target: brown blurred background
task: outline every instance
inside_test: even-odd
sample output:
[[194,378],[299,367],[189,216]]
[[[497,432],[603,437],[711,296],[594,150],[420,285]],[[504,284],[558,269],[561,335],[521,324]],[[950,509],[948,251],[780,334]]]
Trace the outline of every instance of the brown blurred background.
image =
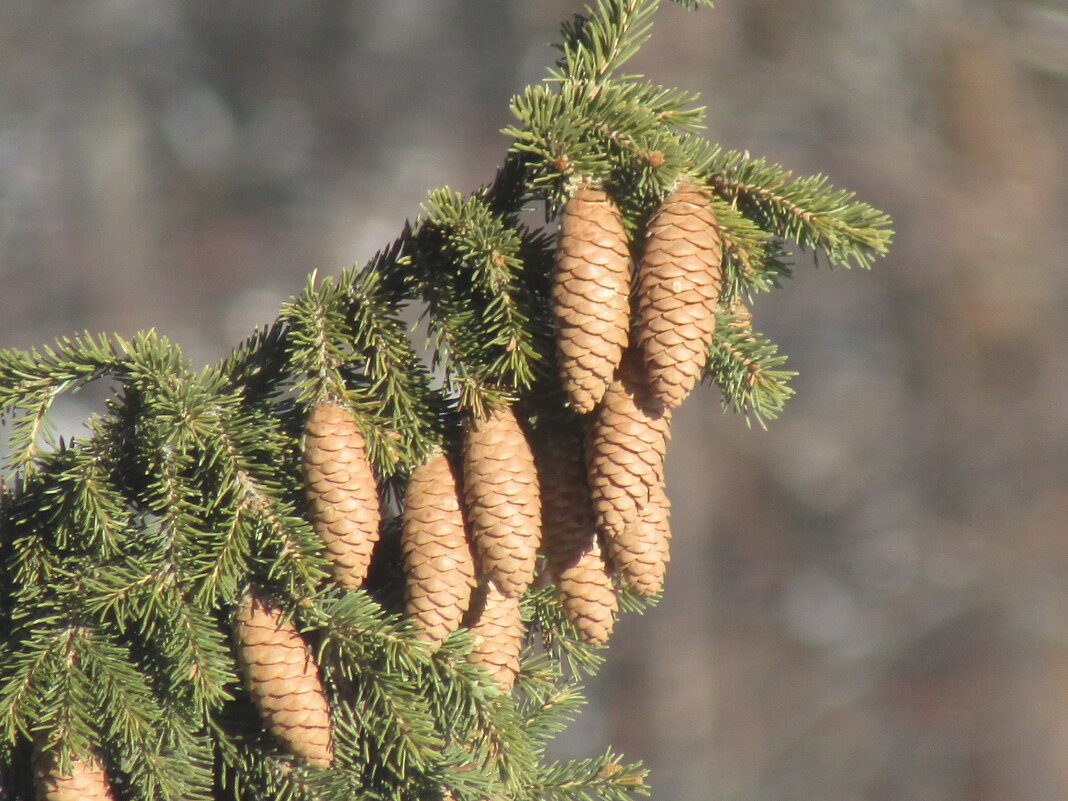
[[[970,0],[725,0],[697,16],[666,7],[635,67],[659,82],[700,91],[709,108],[709,138],[786,164],[800,174],[820,172],[892,214],[898,231],[892,254],[868,274],[799,268],[795,281],[755,303],[756,325],[791,355],[797,395],[766,433],[720,413],[716,393],[704,389],[678,413],[668,470],[676,536],[666,599],[646,617],[623,619],[605,672],[591,687],[591,705],[557,747],[559,755],[593,754],[610,743],[653,768],[654,798],[666,801],[1045,801],[1068,798],[1068,301],[1068,1]],[[196,365],[220,357],[299,289],[311,268],[333,274],[390,241],[434,186],[469,190],[489,179],[504,154],[508,96],[543,76],[558,22],[579,9],[577,0],[321,2],[168,0],[31,3],[0,3],[0,346],[28,347],[80,330],[131,333],[150,326],[180,342]],[[59,429],[73,431],[97,401],[90,393],[60,408]]]

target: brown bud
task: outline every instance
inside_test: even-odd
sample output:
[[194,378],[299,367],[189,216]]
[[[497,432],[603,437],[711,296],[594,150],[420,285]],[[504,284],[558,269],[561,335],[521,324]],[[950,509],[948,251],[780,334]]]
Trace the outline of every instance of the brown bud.
[[637,299],[638,312],[637,339],[654,394],[667,407],[677,407],[693,388],[706,362],[715,324],[715,314],[722,286],[721,241],[717,222],[709,204],[709,195],[705,189],[689,183],[683,183],[666,197],[648,224],[643,256],[639,265]]
[[111,801],[114,797],[102,764],[95,754],[80,759],[72,756],[69,770],[61,773],[59,763],[57,750],[53,748],[45,748],[35,741],[33,754],[34,782],[38,801]]
[[406,579],[406,613],[422,630],[421,637],[437,648],[451,632],[458,628],[469,603],[474,580],[474,562],[466,536],[458,485],[452,466],[444,454],[439,453],[413,471],[405,491],[401,541]]
[[586,457],[589,487],[598,527],[607,537],[620,532],[639,518],[640,512],[648,503],[650,488],[660,484],[671,414],[652,398],[634,354],[629,351],[624,357],[616,377],[599,405],[587,432]]
[[520,655],[522,647],[523,629],[518,598],[505,595],[498,589],[493,581],[488,581],[475,591],[469,615],[472,649],[469,658],[472,663],[480,665],[505,689],[511,689],[520,666]]
[[752,327],[752,313],[740,296],[733,301],[730,309],[731,313],[737,319],[732,325],[741,330],[745,330]]
[[465,431],[462,452],[464,496],[468,520],[482,571],[496,582],[506,596],[520,596],[534,579],[541,524],[540,497],[534,460],[529,444],[511,409],[506,407],[491,413],[487,418],[470,419]]
[[248,592],[234,615],[235,638],[247,689],[267,728],[294,756],[316,767],[328,767],[333,759],[330,712],[320,679],[319,670],[294,624],[283,618],[282,611],[252,592]]
[[574,408],[581,413],[589,413],[601,398],[627,344],[629,324],[630,255],[620,213],[604,190],[583,184],[566,203],[561,216],[552,282],[552,306],[555,322],[557,352],[563,385]]
[[323,541],[335,580],[345,589],[359,589],[367,575],[374,545],[378,541],[381,516],[375,480],[366,456],[365,442],[351,413],[339,404],[322,400],[311,407],[306,421],[303,460],[305,489],[314,528]]
[[606,642],[612,631],[618,606],[610,570],[603,557],[587,483],[582,440],[577,431],[560,420],[540,427],[536,431],[538,469],[543,501],[543,550],[564,611],[585,641],[597,644]]
[[669,558],[670,527],[669,522],[670,504],[662,488],[658,486],[650,490],[648,504],[642,510],[638,519],[618,532],[612,534],[608,540],[609,553],[623,583],[635,593],[644,597],[652,596],[661,590]]

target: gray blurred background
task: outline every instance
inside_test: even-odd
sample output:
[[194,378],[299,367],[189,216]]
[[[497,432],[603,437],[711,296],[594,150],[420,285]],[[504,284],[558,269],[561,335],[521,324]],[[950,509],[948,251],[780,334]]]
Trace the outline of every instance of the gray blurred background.
[[[656,611],[621,621],[606,671],[591,687],[591,705],[556,750],[562,755],[594,754],[610,743],[653,768],[654,799],[666,801],[1046,801],[1068,798],[1068,316],[1068,225],[1068,3],[979,0],[725,0],[697,16],[666,7],[634,67],[658,82],[700,91],[709,108],[709,138],[786,164],[800,174],[820,172],[892,214],[898,232],[892,254],[868,274],[799,268],[796,280],[754,304],[756,325],[791,355],[797,395],[766,433],[720,413],[716,393],[703,389],[678,413],[668,467],[676,536],[666,598]],[[14,3],[0,6],[0,346],[30,347],[82,329],[130,334],[150,326],[182,343],[195,365],[219,358],[302,287],[306,272],[336,273],[390,241],[434,186],[469,191],[490,178],[504,154],[508,96],[543,76],[559,21],[579,9],[577,0],[393,2],[163,0]],[[90,394],[62,408],[60,427],[75,427],[96,402]]]

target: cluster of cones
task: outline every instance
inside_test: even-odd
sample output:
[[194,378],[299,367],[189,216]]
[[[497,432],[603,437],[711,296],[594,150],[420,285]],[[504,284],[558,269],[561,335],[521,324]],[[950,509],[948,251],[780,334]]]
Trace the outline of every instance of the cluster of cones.
[[[514,416],[503,412],[471,424],[465,434],[462,482],[447,457],[439,452],[413,470],[405,492],[401,539],[406,585],[406,615],[416,624],[420,638],[437,648],[451,632],[465,624],[472,632],[471,661],[481,665],[505,687],[510,687],[519,666],[522,631],[518,598],[533,579],[540,526],[540,499],[529,448]],[[364,441],[349,410],[324,400],[311,406],[305,428],[304,479],[313,525],[322,540],[337,584],[352,590],[362,585],[367,575],[374,546],[379,537],[380,511],[374,477],[367,461]],[[475,543],[480,570],[470,544]]]
[[[615,572],[626,586],[643,597],[657,593],[662,585],[669,556],[669,503],[665,493],[663,467],[671,413],[692,391],[708,359],[722,285],[720,233],[706,189],[685,181],[664,198],[646,225],[636,275],[632,277],[632,249],[619,210],[605,191],[590,184],[582,184],[563,207],[551,289],[560,377],[572,408],[582,415],[585,428],[585,478],[597,536],[568,560],[558,576],[575,575],[583,561],[594,563],[593,553],[601,549],[607,569]],[[561,594],[568,592],[566,582],[557,582]]]
[[[661,589],[668,559],[669,503],[664,491],[663,463],[671,412],[694,387],[707,358],[721,286],[719,231],[704,189],[684,183],[666,197],[648,224],[632,293],[631,248],[618,210],[603,189],[581,185],[563,209],[552,282],[558,358],[563,386],[582,423],[553,411],[540,416],[529,436],[509,406],[467,421],[457,466],[440,451],[412,471],[403,500],[402,533],[406,611],[422,638],[435,648],[462,625],[471,630],[471,661],[482,666],[505,690],[513,686],[524,634],[518,599],[536,579],[540,552],[568,617],[588,643],[607,641],[618,609],[614,577],[637,594],[650,597]],[[315,660],[294,624],[264,596],[250,590],[234,612],[234,633],[246,685],[265,725],[293,757],[314,767],[328,767],[333,761],[330,709]],[[367,577],[381,522],[377,485],[355,417],[342,405],[322,400],[310,408],[305,427],[303,470],[310,515],[330,563],[334,580],[345,589],[359,589]],[[60,771],[52,749],[37,749],[35,760],[38,796],[51,801],[113,798],[100,759],[72,760],[69,771]]]

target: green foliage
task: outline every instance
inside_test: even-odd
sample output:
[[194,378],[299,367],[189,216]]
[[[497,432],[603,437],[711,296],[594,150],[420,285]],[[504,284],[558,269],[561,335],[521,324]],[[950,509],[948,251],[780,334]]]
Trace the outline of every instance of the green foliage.
[[[0,761],[5,791],[14,799],[29,796],[29,741],[58,751],[61,768],[93,751],[101,755],[123,798],[422,799],[623,799],[647,792],[644,770],[613,755],[572,762],[545,762],[546,744],[576,716],[583,702],[579,681],[599,669],[603,652],[580,641],[550,587],[530,591],[521,602],[529,639],[514,693],[505,694],[469,660],[470,636],[461,629],[432,654],[397,612],[397,501],[409,471],[438,447],[454,448],[462,419],[504,402],[557,399],[548,286],[553,253],[552,231],[525,226],[520,213],[540,204],[550,221],[578,181],[599,181],[615,196],[634,241],[659,200],[682,176],[709,187],[724,246],[724,291],[705,379],[720,388],[723,406],[763,422],[778,415],[791,393],[782,355],[731,308],[736,300],[776,288],[789,276],[789,250],[821,252],[832,266],[868,266],[889,244],[888,217],[817,177],[795,178],[784,168],[709,144],[698,135],[704,114],[694,95],[619,72],[650,34],[656,0],[601,0],[562,26],[561,57],[546,81],[515,96],[507,159],[492,183],[466,196],[447,189],[431,191],[422,216],[362,267],[309,283],[278,315],[218,365],[193,372],[177,346],[150,331],[132,338],[80,335],[31,352],[0,351],[0,410],[7,434],[0,512]],[[332,708],[336,761],[328,771],[296,765],[266,733],[241,683],[227,619],[249,583],[265,588],[285,606],[315,650]],[[307,406],[325,397],[340,401],[356,415],[387,505],[382,542],[368,589],[346,593],[330,586],[321,547],[303,510],[299,439]],[[102,379],[114,388],[112,397],[76,440],[56,443],[47,433],[48,412],[58,395]],[[411,343],[415,318],[426,322],[428,360]],[[646,602],[622,592],[622,609],[640,612]]]

